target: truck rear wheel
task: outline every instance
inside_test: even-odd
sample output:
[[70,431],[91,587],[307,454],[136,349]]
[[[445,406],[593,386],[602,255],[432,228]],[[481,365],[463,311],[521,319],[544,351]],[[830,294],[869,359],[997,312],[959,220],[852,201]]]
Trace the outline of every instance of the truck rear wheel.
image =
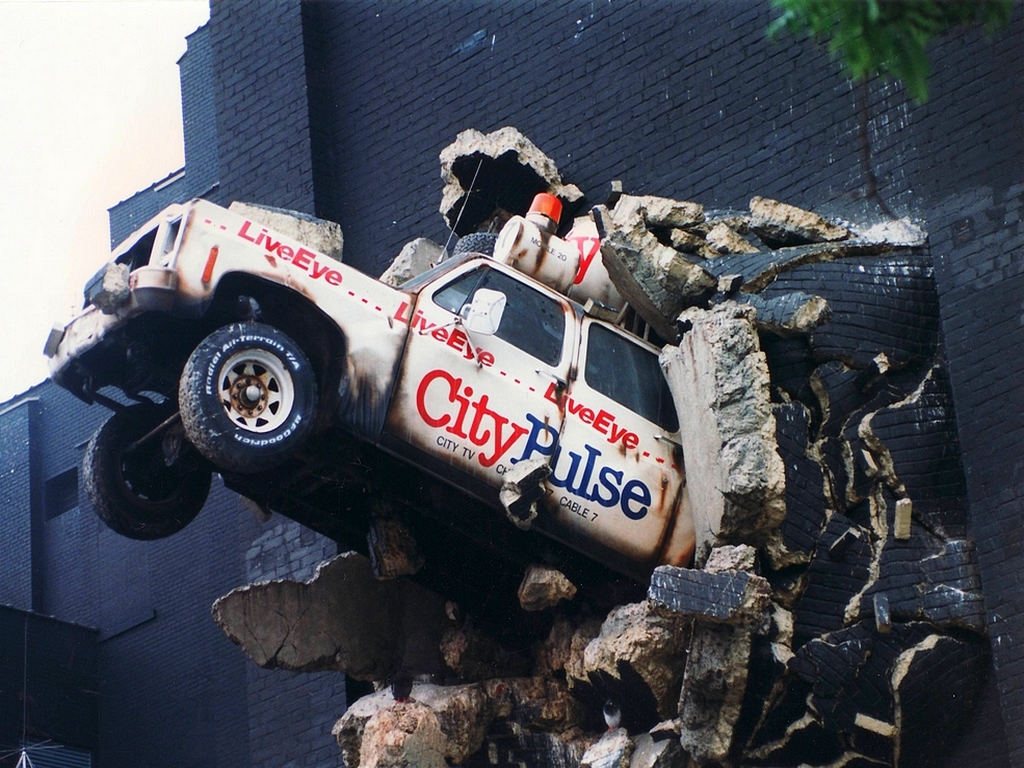
[[315,374],[306,356],[292,339],[272,326],[256,323],[227,325],[213,332],[193,351],[180,377],[179,404],[186,435],[200,453],[220,469],[237,473],[255,473],[269,469],[285,461],[307,437],[313,424],[317,395]]
[[187,448],[176,451],[172,462],[168,463],[162,440],[157,435],[138,445],[139,439],[147,435],[169,415],[165,410],[147,406],[135,406],[124,411],[115,413],[102,425],[89,442],[83,460],[83,475],[85,490],[98,516],[110,529],[126,537],[141,540],[161,539],[178,532],[194,519],[205,503],[211,485],[211,473],[194,453],[189,456]]

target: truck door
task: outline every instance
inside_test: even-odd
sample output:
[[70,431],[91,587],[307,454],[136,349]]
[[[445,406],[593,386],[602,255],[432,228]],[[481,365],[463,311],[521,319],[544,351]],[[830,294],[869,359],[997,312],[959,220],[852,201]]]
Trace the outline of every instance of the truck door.
[[[675,408],[654,348],[615,328],[588,317],[583,322],[578,374],[561,398],[565,416],[558,447],[548,482],[552,492],[546,499],[547,514],[539,514],[534,524],[557,538],[627,572],[642,572],[659,563],[688,564],[692,555],[695,536],[685,492],[683,465]],[[556,401],[560,395],[550,387],[545,396]]]
[[[420,291],[406,318],[411,326],[398,387],[388,417],[384,446],[411,459],[495,505],[503,476],[520,458],[551,450],[562,421],[557,401],[544,397],[549,385],[565,386],[577,341],[577,324],[568,301],[519,277],[513,270],[491,261],[472,261],[459,270]],[[458,318],[480,288],[501,292],[507,301],[497,332],[491,336],[468,331]]]

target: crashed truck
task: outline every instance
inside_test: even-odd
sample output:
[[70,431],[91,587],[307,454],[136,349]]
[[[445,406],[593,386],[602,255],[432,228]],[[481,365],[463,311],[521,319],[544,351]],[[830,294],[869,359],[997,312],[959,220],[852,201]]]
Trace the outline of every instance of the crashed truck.
[[[84,485],[99,516],[112,530],[134,539],[156,539],[176,533],[199,514],[215,474],[265,510],[298,510],[309,487],[356,488],[361,497],[328,510],[342,529],[377,494],[389,495],[401,481],[395,458],[477,502],[475,514],[491,518],[458,523],[485,532],[494,520],[539,532],[610,569],[644,581],[659,564],[688,565],[694,552],[694,531],[686,491],[675,407],[658,362],[658,347],[619,326],[625,310],[601,263],[596,233],[555,235],[562,203],[552,195],[540,194],[527,214],[509,219],[489,253],[464,250],[396,288],[374,279],[247,216],[200,199],[167,208],[123,242],[86,288],[84,309],[65,326],[56,326],[45,347],[53,380],[85,402],[113,410],[89,443],[83,462]],[[111,277],[121,275],[123,290],[108,290]]]

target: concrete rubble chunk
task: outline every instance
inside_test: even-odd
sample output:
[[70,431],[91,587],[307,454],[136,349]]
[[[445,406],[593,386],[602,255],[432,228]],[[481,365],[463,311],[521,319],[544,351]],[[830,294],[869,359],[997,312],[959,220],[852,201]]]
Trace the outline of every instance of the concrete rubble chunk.
[[472,129],[461,131],[453,142],[440,152],[441,175],[444,185],[440,210],[447,223],[460,237],[479,230],[484,222],[494,219],[496,215],[525,214],[535,193],[548,192],[558,197],[570,207],[584,196],[577,186],[564,183],[555,163],[515,127],[504,127],[488,134]]
[[766,632],[769,625],[769,610],[771,603],[771,587],[766,579],[743,570],[724,570],[713,573],[706,571],[659,565],[652,575],[647,599],[682,616],[692,617],[699,622],[724,623],[746,626],[760,633]]
[[440,641],[440,651],[446,667],[457,675],[462,681],[480,681],[497,676],[521,676],[528,672],[528,664],[524,659],[466,621],[460,626],[446,629]]
[[229,210],[288,237],[310,248],[338,261],[342,261],[343,247],[343,234],[339,224],[300,212],[256,204],[236,201],[229,206]]
[[618,728],[607,732],[584,753],[580,764],[581,768],[629,768],[633,745],[625,728]]
[[678,228],[672,228],[669,233],[669,237],[671,245],[674,249],[686,253],[704,255],[708,255],[704,250],[707,246],[705,239],[701,236],[686,229]]
[[638,196],[622,194],[613,207],[613,218],[617,223],[620,219],[625,224],[635,217],[640,216],[648,229],[661,228],[682,228],[695,225],[704,221],[704,210],[702,204],[651,195]]
[[691,326],[677,346],[666,346],[661,353],[661,363],[680,418],[680,432],[688,490],[694,514],[698,563],[717,545],[740,543],[760,545],[785,517],[785,469],[777,450],[774,418],[771,407],[769,370],[759,345],[752,307],[727,301],[706,310],[693,307],[680,315],[680,322]]
[[383,680],[399,667],[424,674],[440,670],[439,641],[448,622],[441,597],[408,580],[377,581],[368,558],[349,552],[321,564],[310,582],[285,580],[257,583],[236,589],[213,603],[213,618],[229,638],[239,645],[258,666],[308,672],[336,670],[363,680]]
[[602,260],[612,281],[622,296],[662,338],[672,339],[676,338],[675,319],[684,308],[705,300],[717,287],[717,280],[695,260],[658,241],[657,237],[647,229],[646,220],[639,205],[623,207],[624,196],[612,213],[600,205],[592,210],[601,238]]
[[551,470],[550,463],[539,458],[518,462],[505,476],[499,495],[499,499],[505,509],[507,518],[520,530],[529,530],[538,513],[536,502],[544,493],[543,481],[547,478]]
[[810,335],[814,330],[828,321],[832,315],[831,310],[826,300],[818,296],[796,291],[769,298],[756,295],[749,295],[743,299],[757,310],[756,325],[760,330],[780,335]]
[[[428,766],[462,762],[480,747],[494,714],[487,692],[479,685],[441,686],[429,684],[415,684],[408,702],[396,702],[388,689],[357,700],[336,723],[332,731],[342,751],[345,764],[350,766],[419,765],[417,759],[435,760],[439,756],[441,763],[427,762]],[[402,757],[411,762],[390,762]]]
[[649,727],[659,721],[674,716],[686,652],[686,642],[691,622],[683,617],[664,610],[647,600],[614,608],[602,624],[599,635],[587,644],[580,668],[567,668],[570,686],[583,689],[596,688],[600,700],[610,698],[623,705],[623,724],[637,723]]
[[89,300],[105,314],[112,314],[130,298],[129,274],[129,268],[128,264],[108,263],[104,268],[102,278],[97,286],[88,286]]
[[763,242],[772,247],[790,246],[821,242],[832,242],[848,238],[850,234],[846,228],[831,223],[818,214],[771,199],[756,196],[750,200],[751,228]]
[[657,739],[653,733],[640,733],[634,740],[634,748],[630,759],[629,768],[685,768],[688,760],[680,745],[677,734],[673,737],[668,737]]
[[424,566],[425,558],[408,527],[396,517],[375,516],[372,522],[367,536],[368,546],[373,572],[378,579],[392,579],[402,576],[414,575]]
[[419,237],[407,243],[385,272],[381,275],[380,280],[388,285],[397,286],[435,266],[443,258],[444,250],[441,246],[427,238]]
[[712,227],[707,234],[705,240],[710,251],[715,255],[734,253],[756,253],[759,249],[754,246],[723,222],[719,222]]
[[518,591],[518,597],[521,607],[526,611],[539,611],[551,608],[563,601],[571,601],[577,593],[577,587],[559,570],[546,566],[531,563],[527,568]]
[[693,631],[679,705],[681,745],[699,765],[723,763],[728,756],[732,746],[734,729],[739,718],[747,683],[751,646],[751,634],[745,629],[724,625],[706,625],[696,624]]
[[704,566],[704,571],[711,574],[716,574],[737,571],[747,571],[753,573],[756,565],[757,550],[746,544],[728,545],[713,548]]

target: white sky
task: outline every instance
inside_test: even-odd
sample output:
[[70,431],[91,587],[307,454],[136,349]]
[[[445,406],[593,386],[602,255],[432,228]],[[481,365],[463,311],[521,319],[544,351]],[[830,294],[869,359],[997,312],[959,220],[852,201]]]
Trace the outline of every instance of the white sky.
[[208,0],[0,0],[0,322],[0,403],[48,376],[41,350],[52,324],[66,321],[80,305],[83,283],[106,259],[109,252],[108,208],[181,167],[184,163],[177,59],[186,51],[185,37],[209,19]]

